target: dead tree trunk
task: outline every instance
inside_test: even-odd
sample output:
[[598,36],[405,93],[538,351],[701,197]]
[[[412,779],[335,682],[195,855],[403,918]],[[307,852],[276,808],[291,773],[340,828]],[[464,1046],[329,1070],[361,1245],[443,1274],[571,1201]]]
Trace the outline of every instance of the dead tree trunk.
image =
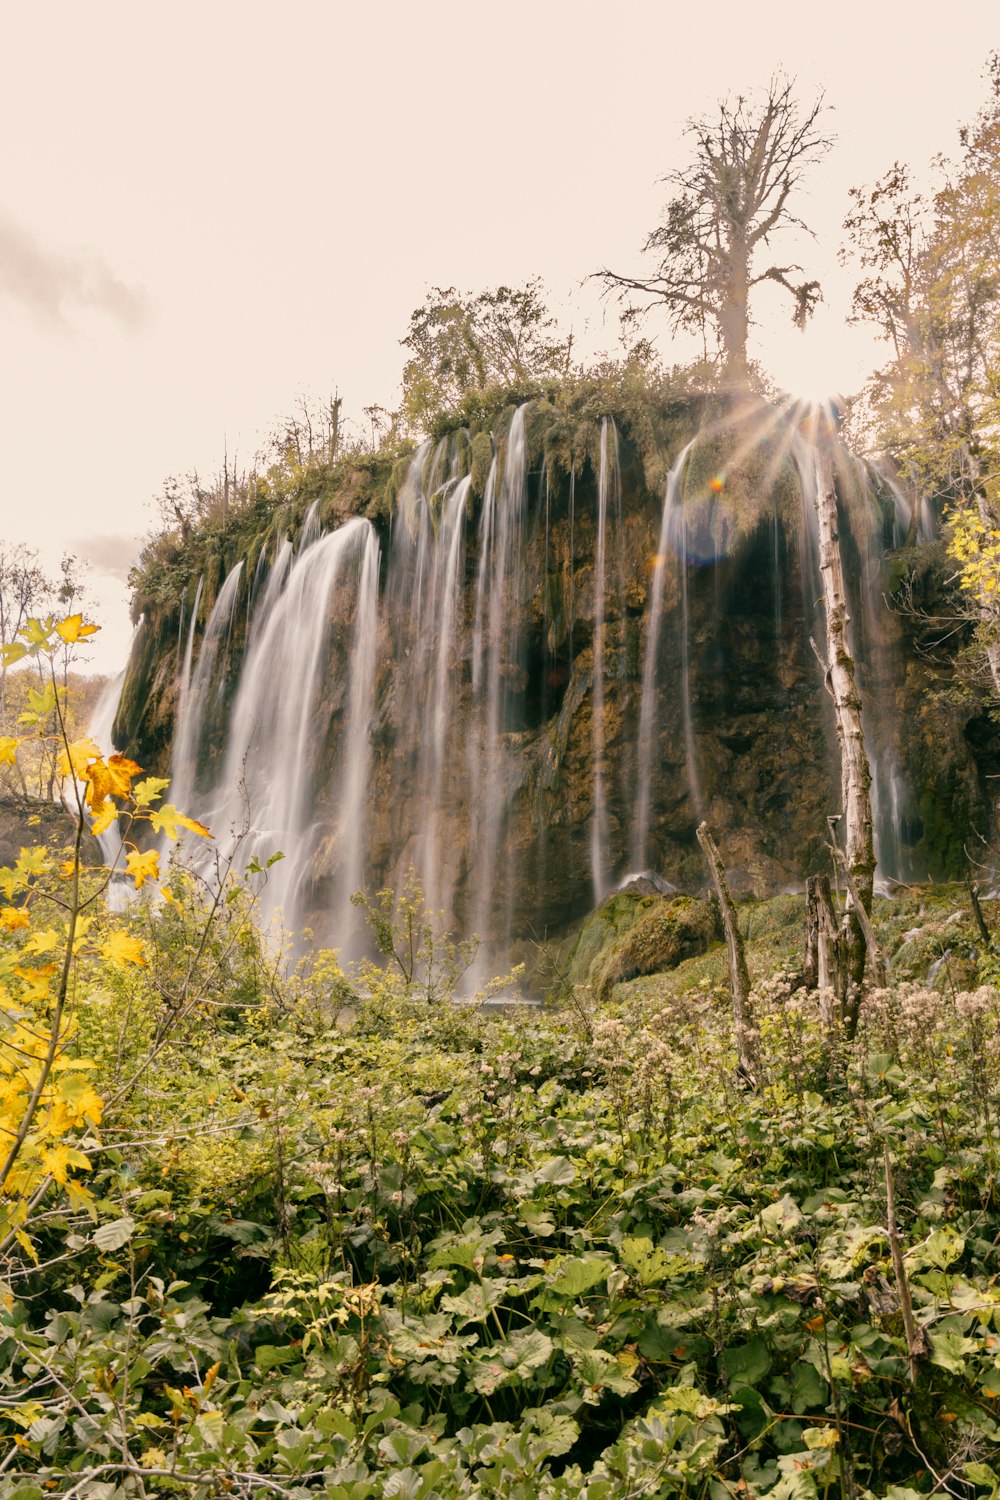
[[972,880],[971,876],[967,875],[966,880],[971,906],[978,931],[983,942],[988,948],[991,944],[991,936],[983,912],[980,899],[980,888],[978,882]]
[[856,1027],[866,956],[866,942],[855,899],[867,914],[871,909],[875,864],[870,790],[871,776],[865,745],[849,628],[850,623],[841,556],[833,460],[832,428],[829,423],[819,434],[816,446],[816,487],[815,502],[819,532],[820,561],[826,621],[826,684],[833,700],[841,764],[842,797],[846,863],[855,891],[847,897],[843,922],[847,983],[843,1017],[848,1036],[852,1036]]
[[803,977],[807,987],[820,991],[825,1022],[830,1023],[837,1012],[842,1012],[846,996],[844,986],[846,971],[842,950],[843,946],[832,897],[829,876],[819,875],[807,879],[806,936]]
[[707,861],[720,905],[727,946],[733,998],[734,1027],[739,1069],[752,1087],[758,1087],[762,1077],[757,1034],[750,991],[750,983],[742,937],[739,930],[736,911],[728,885],[721,856],[704,822],[697,827],[697,837]]

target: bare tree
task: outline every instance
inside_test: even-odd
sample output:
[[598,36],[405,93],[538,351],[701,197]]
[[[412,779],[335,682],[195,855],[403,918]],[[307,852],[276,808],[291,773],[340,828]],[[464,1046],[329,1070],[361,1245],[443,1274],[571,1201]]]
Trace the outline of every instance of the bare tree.
[[721,856],[706,824],[702,821],[696,829],[696,835],[706,859],[719,902],[727,946],[733,1002],[734,1029],[739,1071],[752,1087],[758,1087],[763,1079],[750,981],[742,935],[739,930],[738,919]]
[[798,264],[760,263],[760,253],[782,229],[807,227],[788,206],[807,168],[823,156],[832,142],[816,124],[824,108],[821,95],[802,116],[790,80],[775,77],[759,104],[742,95],[720,102],[716,116],[689,121],[688,131],[695,145],[692,162],[662,179],[680,191],[666,203],[661,224],[649,234],[643,249],[660,257],[651,277],[626,276],[605,268],[596,275],[627,305],[626,318],[638,318],[655,307],[665,307],[670,327],[714,334],[729,379],[741,384],[747,379],[751,292],[766,281],[778,284],[792,297],[794,323],[802,327],[822,296],[817,280],[797,280],[804,273]]
[[844,836],[843,871],[849,888],[841,934],[845,964],[842,988],[842,1015],[848,1035],[853,1036],[860,1006],[861,988],[869,945],[875,961],[875,945],[866,943],[872,901],[875,865],[870,768],[864,741],[861,700],[856,680],[840,542],[833,458],[833,423],[824,416],[818,418],[815,447],[815,506],[818,524],[821,572],[826,623],[826,659],[816,648],[825,669],[827,687],[833,700],[841,766]]

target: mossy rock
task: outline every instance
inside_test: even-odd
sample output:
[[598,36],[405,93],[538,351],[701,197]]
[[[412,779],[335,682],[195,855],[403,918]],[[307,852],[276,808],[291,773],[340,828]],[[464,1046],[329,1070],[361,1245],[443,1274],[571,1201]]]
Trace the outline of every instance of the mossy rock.
[[586,918],[570,954],[567,973],[568,978],[572,984],[586,984],[591,982],[592,970],[609,948],[619,942],[643,915],[661,899],[657,892],[646,893],[634,885],[610,896]]
[[477,501],[483,497],[493,459],[493,442],[489,431],[476,432],[471,441],[470,454],[471,491]]
[[683,896],[672,899],[659,897],[630,928],[620,943],[613,945],[591,972],[597,998],[605,999],[615,984],[638,977],[674,969],[683,961],[706,952],[718,937],[718,919],[716,910],[709,902]]
[[645,882],[639,882],[611,896],[586,919],[569,960],[568,977],[573,984],[590,984],[597,999],[604,999],[614,984],[636,977],[672,969],[686,959],[705,952],[717,937],[717,915],[710,903],[685,896],[665,897]]

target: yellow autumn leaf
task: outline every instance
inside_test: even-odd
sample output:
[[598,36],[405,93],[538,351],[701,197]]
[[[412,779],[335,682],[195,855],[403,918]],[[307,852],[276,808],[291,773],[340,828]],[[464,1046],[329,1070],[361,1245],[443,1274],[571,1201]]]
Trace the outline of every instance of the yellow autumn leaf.
[[0,765],[8,764],[13,765],[16,761],[16,748],[20,741],[18,738],[9,736],[0,736]]
[[199,835],[203,837],[212,837],[209,828],[199,821],[191,818],[181,813],[177,813],[177,822],[179,826],[188,831]]
[[164,833],[168,839],[175,840],[178,836],[178,829],[182,828],[205,837],[211,837],[209,830],[201,823],[184,815],[169,803],[150,813],[150,823],[155,831]]
[[126,797],[130,794],[132,778],[144,769],[135,762],[124,755],[116,753],[109,756],[106,762],[107,771],[110,778],[110,789],[113,795],[120,797]]
[[140,889],[149,878],[155,880],[159,878],[159,853],[155,850],[150,850],[144,853],[134,851],[129,853],[126,860],[126,873],[134,878],[136,889]]
[[55,951],[59,945],[60,939],[58,932],[51,928],[44,931],[35,932],[25,943],[25,951],[33,954],[40,955]]
[[96,838],[103,833],[114,823],[118,815],[118,808],[111,800],[103,800],[92,809],[93,816],[91,826],[91,832]]
[[76,1072],[62,1075],[56,1086],[52,1112],[49,1124],[52,1134],[57,1137],[61,1136],[69,1129],[83,1126],[88,1121],[95,1126],[99,1124],[103,1113],[103,1101],[94,1090],[85,1074]]
[[103,957],[124,967],[128,962],[140,966],[145,966],[147,962],[144,946],[140,939],[129,935],[121,931],[116,931],[105,941],[100,950]]
[[59,758],[59,770],[61,775],[66,776],[71,774],[78,779],[82,779],[86,770],[88,761],[101,759],[102,753],[99,746],[90,738],[84,738],[68,745],[62,752]]
[[101,628],[97,625],[83,622],[82,614],[75,614],[67,617],[56,624],[56,630],[61,639],[67,643],[73,643],[95,633]]
[[33,967],[18,965],[14,967],[13,971],[15,975],[24,981],[28,988],[26,998],[40,1001],[48,998],[49,992],[49,981],[57,971],[58,965],[53,962],[40,967]]
[[110,792],[110,778],[102,758],[85,768],[81,775],[87,781],[86,801],[91,810],[95,811],[104,803]]
[[30,926],[30,917],[28,911],[22,908],[7,906],[0,909],[0,929],[10,932]]
[[124,755],[116,753],[108,757],[107,761],[99,760],[86,769],[85,776],[88,782],[87,801],[93,810],[109,796],[126,797],[130,794],[132,778],[142,770],[139,765]]
[[21,847],[15,868],[17,872],[29,877],[45,875],[49,866],[49,853],[46,846],[35,846],[30,848]]
[[150,776],[143,779],[132,788],[132,794],[137,807],[146,807],[160,798],[163,792],[169,786],[169,778],[154,777]]
[[58,1184],[65,1185],[69,1168],[75,1168],[82,1171],[91,1171],[91,1163],[84,1153],[65,1144],[59,1144],[51,1148],[44,1148],[40,1155],[40,1163],[42,1170],[53,1178]]

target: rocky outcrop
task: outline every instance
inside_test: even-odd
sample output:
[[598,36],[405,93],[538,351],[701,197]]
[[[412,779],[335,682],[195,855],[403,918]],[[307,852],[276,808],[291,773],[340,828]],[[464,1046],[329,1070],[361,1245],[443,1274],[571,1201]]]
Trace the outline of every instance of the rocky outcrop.
[[[0,796],[0,867],[8,867],[15,863],[22,848],[44,845],[55,853],[74,844],[77,819],[61,804],[32,798]],[[99,866],[104,862],[98,843],[88,831],[83,835],[82,859],[86,865]]]
[[589,986],[594,1000],[605,1000],[615,984],[646,975],[669,971],[688,959],[704,953],[721,937],[718,910],[712,903],[686,896],[669,897],[644,893],[642,883],[636,882],[604,901],[585,921],[570,956],[567,975],[570,984]]

